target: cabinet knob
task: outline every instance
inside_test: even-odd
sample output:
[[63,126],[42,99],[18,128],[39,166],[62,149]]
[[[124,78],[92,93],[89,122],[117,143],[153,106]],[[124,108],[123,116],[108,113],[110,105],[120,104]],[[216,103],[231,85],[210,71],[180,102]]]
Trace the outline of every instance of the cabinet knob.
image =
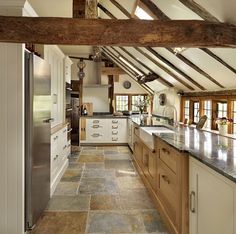
[[162,151],[167,154],[171,154],[170,153],[166,148],[162,148]]

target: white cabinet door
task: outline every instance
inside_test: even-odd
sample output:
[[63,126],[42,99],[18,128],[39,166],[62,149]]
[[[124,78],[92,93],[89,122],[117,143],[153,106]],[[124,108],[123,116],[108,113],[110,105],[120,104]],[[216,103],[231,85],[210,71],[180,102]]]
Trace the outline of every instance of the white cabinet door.
[[57,46],[53,45],[46,45],[44,48],[45,60],[50,64],[51,70],[51,87],[52,103],[51,116],[54,120],[51,125],[51,127],[53,127],[63,122],[64,110],[64,77],[63,73],[64,69],[63,70],[64,62],[64,57],[65,57],[61,50]]
[[71,66],[73,63],[71,59],[67,56],[65,58],[65,69],[64,71],[65,75],[64,73],[65,77],[65,82],[69,83],[70,85],[71,81]]
[[189,203],[190,211],[190,234],[234,234],[234,188],[235,184],[221,175],[217,173],[203,164],[192,158],[190,160],[190,199]]

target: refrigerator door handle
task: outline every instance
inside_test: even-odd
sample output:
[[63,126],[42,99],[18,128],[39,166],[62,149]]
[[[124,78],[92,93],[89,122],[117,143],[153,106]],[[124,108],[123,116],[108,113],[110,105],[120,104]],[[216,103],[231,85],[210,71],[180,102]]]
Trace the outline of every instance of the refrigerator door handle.
[[44,123],[50,123],[54,121],[54,118],[51,118],[43,120]]

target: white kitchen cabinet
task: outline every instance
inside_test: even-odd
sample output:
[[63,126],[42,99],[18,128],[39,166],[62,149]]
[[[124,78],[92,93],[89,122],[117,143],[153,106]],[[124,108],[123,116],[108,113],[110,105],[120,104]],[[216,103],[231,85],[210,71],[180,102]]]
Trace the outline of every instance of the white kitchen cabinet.
[[87,118],[86,121],[86,125],[85,123],[86,128],[85,131],[86,137],[83,137],[83,140],[81,140],[81,143],[103,143],[116,144],[127,143],[128,138],[127,137],[127,132],[128,134],[127,127],[127,119],[122,119],[114,118],[110,119],[92,118]]
[[71,59],[67,56],[66,56],[64,60],[64,70],[65,82],[69,83],[70,85],[71,83],[71,67],[73,63]]
[[190,178],[189,182],[190,196],[189,200],[190,214],[190,234],[235,234],[235,230],[234,232],[236,222],[234,222],[235,217],[234,212],[235,206],[234,202],[235,192],[235,183],[234,183],[218,173],[196,160],[192,158],[190,158],[189,174]]
[[67,127],[68,126],[64,127],[58,131],[51,135],[51,177],[50,175],[51,195],[52,195],[56,187],[64,173],[68,165],[68,156],[69,154],[67,136]]
[[64,110],[64,75],[64,58],[65,56],[59,48],[58,46],[54,45],[48,45],[44,46],[44,59],[50,64],[51,70],[51,91],[52,101],[51,116],[54,120],[52,122],[51,127],[55,127],[57,125],[62,123],[63,122]]

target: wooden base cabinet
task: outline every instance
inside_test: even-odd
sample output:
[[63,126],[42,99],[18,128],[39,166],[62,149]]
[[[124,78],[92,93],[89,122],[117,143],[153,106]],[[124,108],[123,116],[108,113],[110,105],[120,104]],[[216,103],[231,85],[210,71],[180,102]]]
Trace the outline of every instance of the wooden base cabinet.
[[190,234],[236,234],[235,210],[236,212],[235,205],[235,183],[234,183],[218,173],[214,171],[200,162],[192,158],[190,160],[190,187],[189,191],[190,199]]
[[188,222],[189,218],[188,197],[188,161],[189,157],[186,153],[182,153],[170,146],[158,137],[155,143],[155,147],[157,152],[157,188],[156,192],[164,211],[168,225],[171,229],[171,233],[188,234],[189,232],[189,227]]

